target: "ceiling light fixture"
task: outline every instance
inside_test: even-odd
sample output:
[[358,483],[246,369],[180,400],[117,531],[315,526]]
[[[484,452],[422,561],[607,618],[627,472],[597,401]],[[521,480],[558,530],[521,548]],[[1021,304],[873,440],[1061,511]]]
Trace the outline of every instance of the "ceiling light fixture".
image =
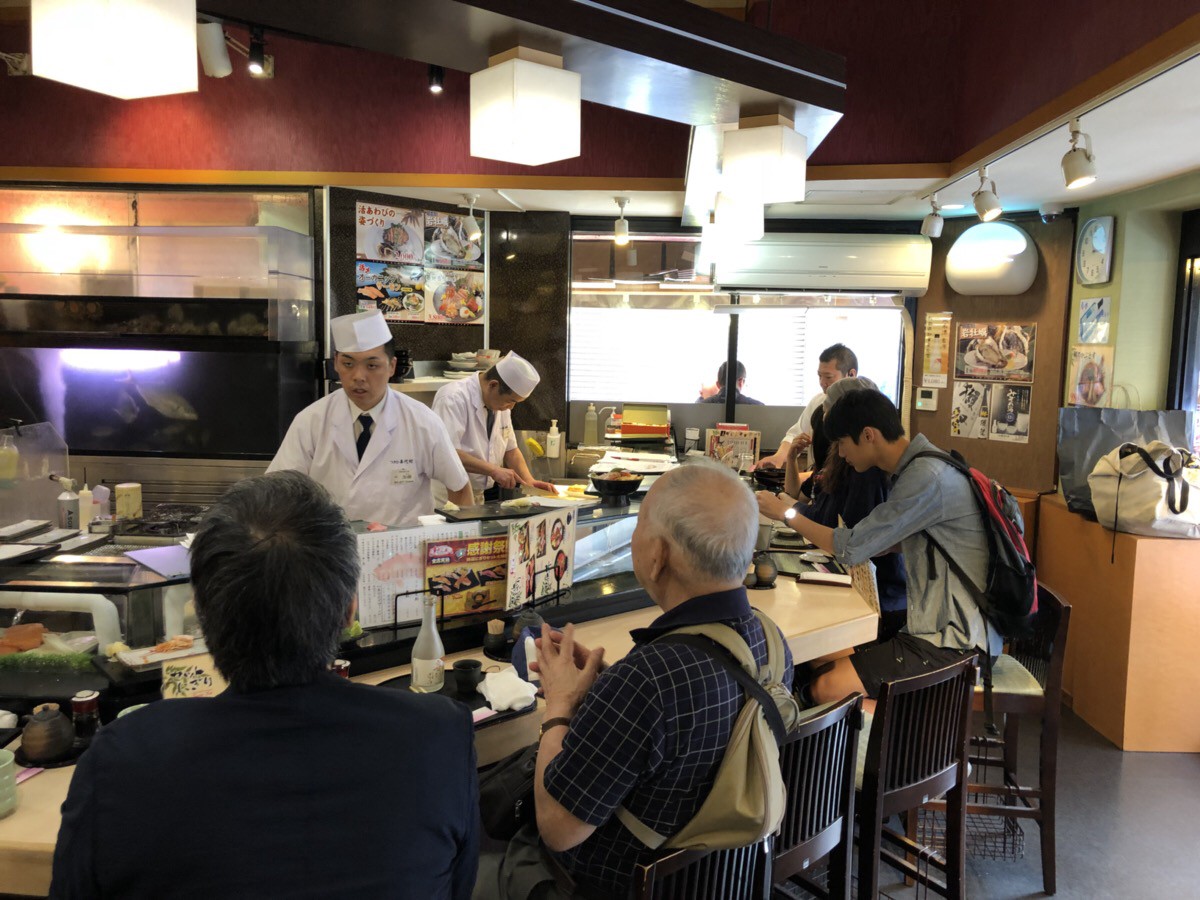
[[30,7],[32,74],[123,99],[129,99],[197,91],[198,87],[196,0],[157,0],[151,4],[142,0],[32,0]]
[[804,201],[806,192],[807,137],[795,131],[793,120],[781,114],[771,116],[742,117],[736,130],[724,132],[722,154],[722,191],[741,200],[755,198],[760,204]]
[[624,216],[624,210],[629,201],[629,198],[623,197],[615,197],[614,200],[618,206],[620,213],[619,218],[614,222],[613,237],[613,241],[616,246],[625,246],[629,244],[630,240],[630,235],[628,223]]
[[430,93],[435,94],[442,94],[444,87],[444,67],[430,64],[428,71],[428,85]]
[[478,199],[478,195],[470,194],[464,194],[463,197],[467,202],[469,211],[467,216],[463,223],[466,234],[467,240],[471,242],[476,242],[481,238],[482,232],[481,228],[474,214],[474,206]]
[[717,196],[714,214],[714,221],[719,237],[719,242],[724,245],[732,245],[745,244],[761,239],[765,232],[764,205],[755,198],[741,198],[722,192]]
[[581,79],[579,74],[562,68],[563,57],[519,46],[489,58],[489,67],[470,76],[470,156],[533,166],[580,156],[581,133]]
[[204,22],[196,24],[197,36],[197,46],[204,74],[208,77],[217,78],[224,78],[232,73],[232,65],[222,24],[215,22]]
[[980,182],[979,186],[972,196],[973,204],[979,218],[984,222],[991,222],[1001,215],[1003,209],[998,198],[995,181],[988,178],[988,166],[981,166],[978,171]]
[[930,198],[931,212],[924,217],[920,231],[921,235],[933,238],[941,237],[944,225],[944,220],[940,213],[940,208],[937,201],[936,191]]
[[265,44],[262,27],[254,26],[251,30],[251,38],[247,57],[248,61],[248,70],[252,76],[261,76],[265,70]]
[[[1071,148],[1062,158],[1061,165],[1066,189],[1076,189],[1089,185],[1097,179],[1097,170],[1090,135],[1082,132],[1080,118],[1071,118],[1069,126]],[[1084,149],[1076,145],[1081,137],[1084,142]]]
[[945,211],[955,211],[965,209],[965,204],[961,203],[949,203],[940,205],[940,210]]

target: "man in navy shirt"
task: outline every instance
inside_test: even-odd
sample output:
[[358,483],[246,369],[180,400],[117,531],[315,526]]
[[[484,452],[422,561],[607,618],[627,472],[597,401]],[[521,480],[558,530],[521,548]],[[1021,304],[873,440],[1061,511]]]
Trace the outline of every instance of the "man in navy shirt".
[[[603,649],[588,650],[575,643],[571,626],[559,637],[544,629],[538,663],[546,702],[534,784],[537,828],[553,868],[558,866],[574,883],[576,897],[621,897],[630,889],[635,864],[654,855],[615,818],[621,805],[659,834],[673,835],[694,816],[711,788],[744,694],[732,677],[709,656],[686,645],[650,642],[656,637],[681,626],[719,621],[734,628],[747,642],[760,666],[766,662],[765,635],[752,611],[742,583],[752,557],[758,524],[757,505],[749,489],[726,467],[696,462],[673,471],[657,480],[642,504],[631,545],[634,575],[663,612],[650,626],[632,632],[636,647],[601,674]],[[531,852],[523,860],[511,851],[501,871],[501,896],[562,897],[554,884],[528,888],[539,862]]]

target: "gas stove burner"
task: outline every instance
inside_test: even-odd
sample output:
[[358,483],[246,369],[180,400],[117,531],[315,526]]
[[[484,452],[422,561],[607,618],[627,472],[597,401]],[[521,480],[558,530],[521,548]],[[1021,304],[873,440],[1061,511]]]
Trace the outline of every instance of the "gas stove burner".
[[173,503],[162,503],[154,506],[152,512],[144,517],[144,520],[153,522],[168,521],[199,520],[205,512],[205,507],[195,504]]

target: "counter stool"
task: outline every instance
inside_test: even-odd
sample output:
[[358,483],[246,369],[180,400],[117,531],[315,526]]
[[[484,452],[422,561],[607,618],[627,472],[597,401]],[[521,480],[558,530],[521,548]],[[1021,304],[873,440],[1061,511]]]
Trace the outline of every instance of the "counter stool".
[[771,837],[744,847],[709,851],[699,850],[681,850],[671,851],[650,863],[640,864],[635,868],[633,897],[637,900],[768,900],[771,888]]

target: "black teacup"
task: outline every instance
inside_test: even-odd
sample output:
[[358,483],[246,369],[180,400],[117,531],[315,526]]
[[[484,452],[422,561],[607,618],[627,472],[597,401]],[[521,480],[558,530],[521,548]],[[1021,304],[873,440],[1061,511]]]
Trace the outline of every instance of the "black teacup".
[[462,659],[454,662],[452,667],[454,674],[457,690],[464,692],[470,692],[484,680],[481,661],[477,659]]

